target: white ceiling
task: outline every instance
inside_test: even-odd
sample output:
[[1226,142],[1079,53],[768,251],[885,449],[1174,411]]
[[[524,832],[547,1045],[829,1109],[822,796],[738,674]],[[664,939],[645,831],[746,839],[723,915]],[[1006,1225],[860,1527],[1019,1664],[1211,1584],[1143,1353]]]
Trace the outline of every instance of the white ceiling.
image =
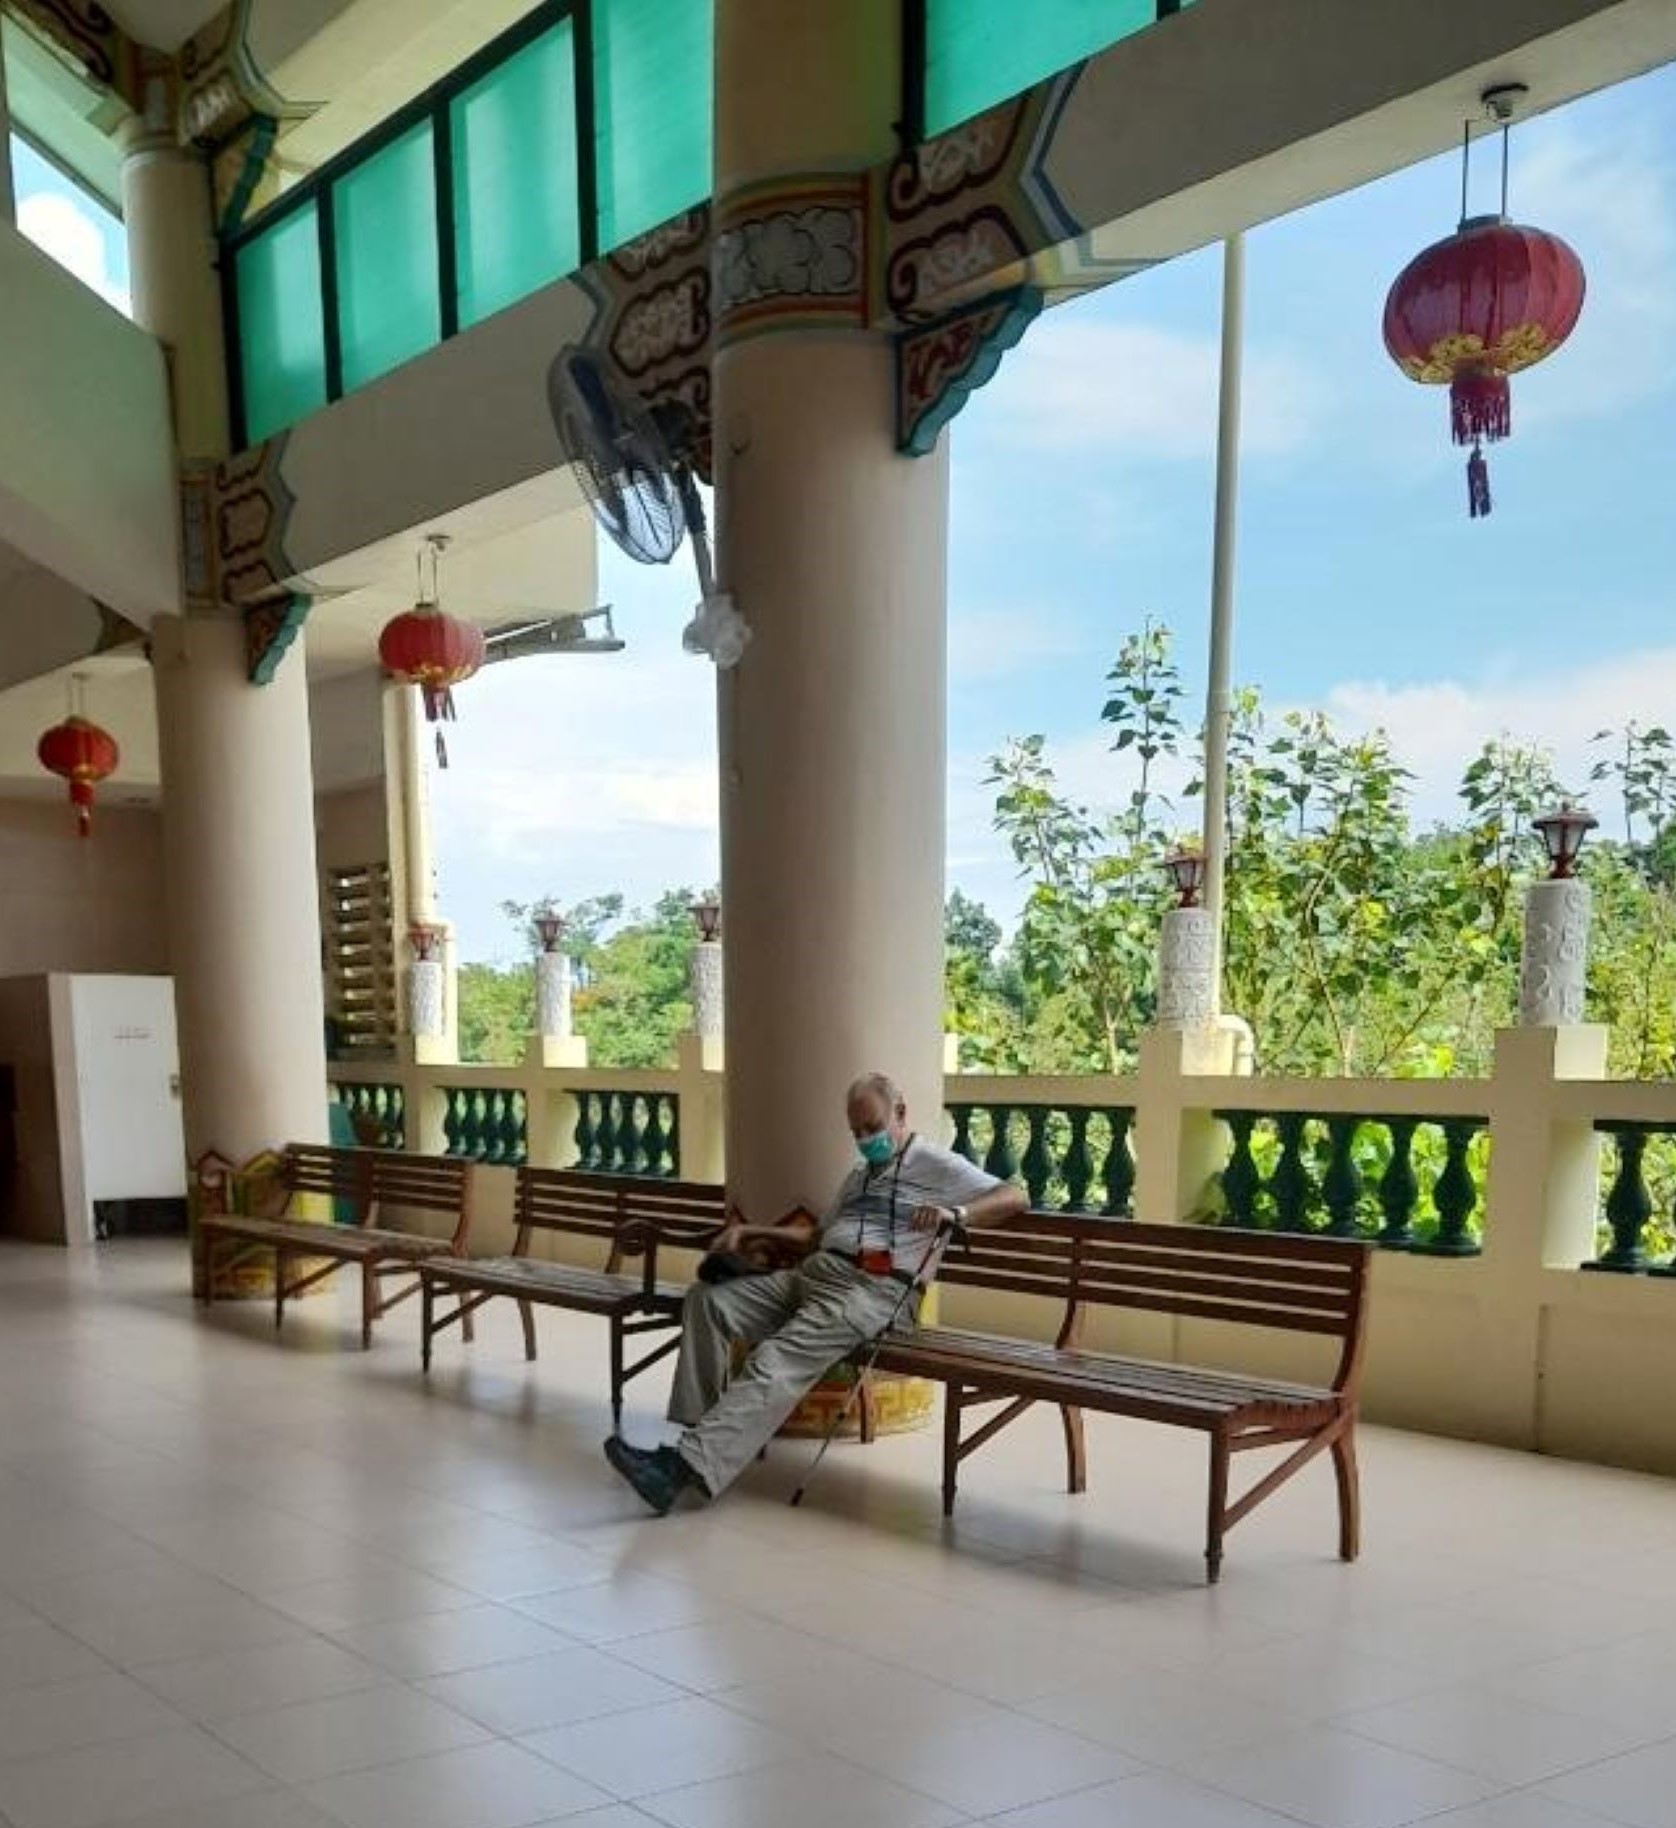
[[[595,536],[591,516],[585,510],[554,511],[558,504],[575,502],[559,478],[545,478],[439,519],[434,530],[450,532],[454,540],[443,562],[441,600],[448,613],[487,627],[529,615],[545,617],[578,613],[596,606]],[[417,532],[393,537],[329,568],[310,584],[347,590],[318,600],[308,618],[305,640],[315,719],[317,786],[328,790],[364,779],[368,731],[361,729],[377,700],[350,684],[357,675],[370,682],[377,669],[377,637],[386,620],[414,603]],[[150,667],[138,649],[64,664],[55,657],[38,676],[0,691],[0,798],[52,798],[64,787],[40,768],[34,749],[41,733],[67,715],[71,672],[87,676],[86,713],[110,731],[122,750],[121,768],[101,796],[107,804],[155,804],[160,780]],[[19,657],[62,629],[43,601],[0,613],[0,651]],[[0,594],[34,569],[14,550],[0,543]],[[576,656],[577,665],[609,664],[613,656]]]
[[224,8],[227,0],[107,0],[106,9],[129,34],[140,42],[164,50],[172,50]]

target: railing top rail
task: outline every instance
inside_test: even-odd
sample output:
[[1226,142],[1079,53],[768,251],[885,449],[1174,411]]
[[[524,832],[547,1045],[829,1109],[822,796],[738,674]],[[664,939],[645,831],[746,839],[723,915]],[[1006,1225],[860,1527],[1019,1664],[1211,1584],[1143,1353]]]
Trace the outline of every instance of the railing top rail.
[[945,1102],[950,1105],[1050,1105],[1096,1109],[1133,1107],[1139,1099],[1139,1080],[1129,1076],[1079,1075],[1017,1075],[962,1073],[945,1075]]
[[1676,1081],[1575,1081],[1559,1083],[1554,1092],[1555,1105],[1562,1120],[1594,1123],[1597,1127],[1615,1123],[1676,1131]]
[[1196,1110],[1256,1112],[1262,1114],[1351,1115],[1370,1118],[1405,1116],[1433,1120],[1473,1119],[1487,1122],[1492,1089],[1489,1081],[1453,1079],[1309,1079],[1208,1076],[1182,1080],[1184,1105]]

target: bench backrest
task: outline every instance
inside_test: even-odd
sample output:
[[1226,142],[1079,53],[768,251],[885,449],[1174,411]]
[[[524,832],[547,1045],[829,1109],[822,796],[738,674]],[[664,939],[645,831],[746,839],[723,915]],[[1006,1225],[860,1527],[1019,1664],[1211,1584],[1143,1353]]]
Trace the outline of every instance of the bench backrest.
[[1333,1389],[1351,1390],[1359,1374],[1364,1332],[1368,1246],[1357,1241],[1278,1235],[1240,1230],[1031,1213],[1007,1228],[974,1232],[968,1245],[949,1250],[940,1273],[941,1282],[1044,1297],[1064,1304],[1060,1344],[1074,1344],[1083,1312],[1090,1307],[1125,1308],[1328,1336],[1343,1342]]
[[641,1228],[656,1235],[661,1246],[702,1251],[727,1219],[726,1191],[722,1186],[638,1176],[612,1176],[572,1169],[541,1169],[526,1166],[517,1171],[515,1255],[527,1255],[536,1233],[545,1232],[599,1240],[607,1246],[611,1266],[637,1249]]
[[464,1252],[471,1216],[472,1164],[464,1159],[427,1156],[398,1151],[291,1144],[285,1152],[285,1178],[289,1191],[321,1195],[350,1203],[360,1227],[383,1221],[386,1212],[404,1209],[439,1213],[453,1220],[452,1244],[456,1252]]

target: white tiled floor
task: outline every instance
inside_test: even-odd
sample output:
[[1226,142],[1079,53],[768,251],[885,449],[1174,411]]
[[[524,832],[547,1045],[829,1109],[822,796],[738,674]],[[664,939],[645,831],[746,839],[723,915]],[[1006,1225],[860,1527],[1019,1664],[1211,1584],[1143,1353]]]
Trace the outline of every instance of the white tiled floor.
[[[788,1443],[709,1512],[650,1520],[603,1464],[605,1336],[596,1324],[542,1316],[543,1360],[527,1368],[512,1313],[489,1317],[473,1349],[449,1340],[424,1381],[407,1309],[361,1355],[348,1296],[299,1303],[276,1342],[265,1308],[192,1311],[179,1247],[127,1243],[75,1262],[56,1252],[0,1246],[0,1828],[650,1828],[933,1828],[982,1821],[999,1828],[1379,1828],[1676,1827],[1676,1491],[1666,1482],[1371,1429],[1364,1436],[1368,1552],[1355,1569],[1335,1563],[1330,1474],[1314,1469],[1236,1533],[1220,1589],[1201,1586],[1202,1444],[1172,1431],[1090,1422],[1092,1491],[1074,1500],[1059,1490],[1058,1426],[1030,1416],[969,1465],[956,1524],[939,1519],[934,1432],[834,1452],[803,1509],[783,1503],[811,1448]],[[647,1384],[630,1430],[651,1437],[661,1390]]]

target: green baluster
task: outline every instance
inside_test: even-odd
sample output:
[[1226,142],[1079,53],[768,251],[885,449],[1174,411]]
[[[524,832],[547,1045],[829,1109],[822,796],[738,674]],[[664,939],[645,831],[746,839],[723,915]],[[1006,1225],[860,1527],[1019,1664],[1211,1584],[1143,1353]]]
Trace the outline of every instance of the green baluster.
[[1354,1154],[1356,1139],[1362,1120],[1356,1116],[1336,1115],[1328,1119],[1329,1161],[1322,1183],[1322,1195],[1329,1217],[1325,1235],[1343,1238],[1354,1237],[1357,1233],[1358,1209],[1361,1191],[1361,1176]]
[[587,1172],[597,1167],[597,1128],[595,1114],[595,1093],[585,1089],[579,1089],[574,1093],[577,1109],[577,1120],[573,1134],[577,1166]]
[[1093,1161],[1087,1134],[1091,1113],[1086,1107],[1070,1107],[1067,1111],[1070,1135],[1062,1167],[1066,1188],[1066,1211],[1073,1213],[1086,1213],[1091,1211],[1087,1196],[1093,1177]]
[[1045,1207],[1052,1171],[1052,1161],[1047,1142],[1047,1129],[1051,1111],[1049,1107],[1037,1105],[1027,1109],[1028,1139],[1021,1166],[1031,1207],[1039,1210]]
[[1377,1240],[1382,1247],[1392,1249],[1410,1249],[1414,1243],[1413,1220],[1419,1197],[1419,1183],[1412,1164],[1412,1147],[1418,1119],[1400,1117],[1385,1120],[1391,1140],[1391,1155],[1378,1187],[1378,1199],[1385,1220]]
[[668,1172],[664,1162],[666,1142],[661,1113],[662,1094],[648,1094],[646,1101],[646,1120],[642,1136],[642,1143],[645,1159],[645,1173],[650,1176],[662,1176]]
[[948,1108],[953,1124],[952,1151],[976,1165],[979,1160],[971,1136],[971,1125],[975,1107],[969,1104],[959,1104]]
[[444,1100],[444,1119],[445,1155],[458,1156],[465,1154],[464,1139],[464,1094],[459,1088],[444,1088],[442,1093]]
[[607,1092],[601,1094],[601,1111],[598,1129],[598,1165],[601,1172],[614,1173],[619,1172],[619,1137],[621,1110],[621,1094]]
[[681,1172],[680,1111],[680,1102],[678,1094],[666,1094],[664,1100],[668,1115],[666,1149],[669,1175],[679,1177]]
[[1644,1157],[1649,1132],[1633,1126],[1606,1126],[1616,1145],[1617,1168],[1604,1211],[1613,1236],[1607,1250],[1585,1268],[1633,1274],[1645,1270],[1648,1262],[1642,1241],[1645,1228],[1653,1213],[1653,1203],[1645,1180]]
[[512,1090],[505,1094],[504,1159],[513,1166],[521,1166],[526,1162],[528,1153],[527,1101],[524,1092]]
[[1257,1115],[1250,1112],[1226,1112],[1218,1114],[1229,1127],[1231,1134],[1231,1151],[1220,1178],[1230,1221],[1236,1228],[1257,1229],[1259,1224],[1257,1208],[1261,1179],[1252,1147]]
[[645,1113],[649,1107],[649,1100],[631,1096],[625,1112],[625,1138],[623,1142],[623,1173],[628,1174],[645,1174],[647,1170],[647,1153],[645,1149]]
[[1007,1105],[988,1106],[992,1127],[992,1141],[983,1164],[984,1170],[998,1180],[1013,1180],[1018,1172],[1019,1164],[1011,1143],[1010,1132],[1012,1107]]
[[487,1088],[478,1093],[478,1139],[476,1159],[489,1165],[498,1165],[502,1162],[503,1134],[503,1105],[504,1095],[498,1088]]
[[1477,1254],[1481,1246],[1469,1236],[1468,1224],[1477,1204],[1477,1191],[1470,1168],[1469,1152],[1480,1126],[1475,1119],[1454,1119],[1443,1122],[1446,1151],[1445,1165],[1434,1188],[1432,1197],[1440,1220],[1436,1236],[1424,1249],[1432,1254],[1459,1256]]
[[1276,1115],[1275,1121],[1281,1144],[1281,1152],[1269,1184],[1269,1191],[1274,1200],[1277,1226],[1281,1231],[1306,1232],[1310,1230],[1310,1210],[1316,1193],[1304,1158],[1308,1119],[1305,1113],[1287,1112]]
[[1106,1197],[1101,1211],[1107,1216],[1124,1217],[1132,1216],[1132,1199],[1135,1181],[1135,1164],[1130,1142],[1134,1112],[1125,1108],[1111,1108],[1105,1112],[1110,1128],[1110,1140],[1102,1172],[1102,1183]]

